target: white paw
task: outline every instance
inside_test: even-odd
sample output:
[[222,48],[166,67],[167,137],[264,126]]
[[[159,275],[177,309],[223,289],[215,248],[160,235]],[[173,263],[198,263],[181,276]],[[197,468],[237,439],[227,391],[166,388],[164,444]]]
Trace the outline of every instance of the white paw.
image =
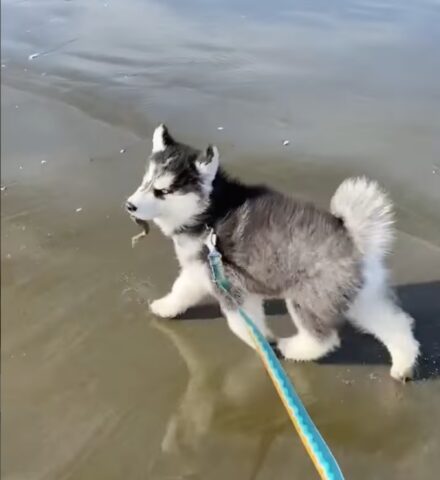
[[181,311],[179,307],[168,295],[162,298],[154,301],[150,304],[150,308],[153,313],[158,316],[164,318],[172,318],[177,316]]
[[417,360],[417,356],[413,356],[410,358],[402,358],[397,361],[393,361],[392,366],[390,372],[391,377],[398,381],[405,383],[408,380],[412,379],[414,375],[414,372]]
[[390,371],[390,373],[391,377],[400,382],[404,383],[408,380],[412,380],[414,373],[414,367],[412,366],[404,368],[401,368],[393,366]]
[[295,351],[297,342],[292,338],[283,338],[279,339],[276,345],[277,349],[281,355],[281,357],[287,359],[297,361],[302,361],[303,359],[299,357],[298,353]]
[[299,333],[291,337],[280,339],[277,344],[278,349],[284,358],[287,359],[297,361],[306,361],[317,360],[338,347],[340,343],[339,337],[335,331],[328,337],[321,340],[314,337],[306,333]]
[[420,352],[419,348],[419,344],[416,340],[412,339],[405,347],[395,352],[393,357],[392,366],[390,372],[391,377],[399,381],[404,382],[408,380],[413,378],[418,356]]

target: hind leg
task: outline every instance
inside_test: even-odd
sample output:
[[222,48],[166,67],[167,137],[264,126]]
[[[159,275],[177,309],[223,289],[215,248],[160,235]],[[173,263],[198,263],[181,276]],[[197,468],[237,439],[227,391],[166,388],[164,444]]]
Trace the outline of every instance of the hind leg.
[[289,313],[298,331],[295,335],[287,338],[280,339],[277,344],[278,349],[285,358],[297,361],[305,361],[316,360],[324,356],[339,346],[340,342],[338,334],[335,329],[328,327],[317,328],[317,319],[312,312],[302,309],[301,314],[290,299],[286,299],[286,305]]
[[348,312],[348,319],[362,331],[372,334],[385,345],[391,355],[392,365],[390,373],[393,378],[403,381],[412,377],[414,368],[419,354],[419,344],[414,337],[412,330],[414,319],[395,304],[385,290],[376,289],[372,291],[361,291],[358,297]]

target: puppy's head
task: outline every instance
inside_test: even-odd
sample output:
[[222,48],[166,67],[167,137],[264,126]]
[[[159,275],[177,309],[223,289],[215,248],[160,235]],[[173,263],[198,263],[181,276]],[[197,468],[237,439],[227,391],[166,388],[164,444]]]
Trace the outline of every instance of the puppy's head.
[[213,181],[217,172],[219,164],[219,155],[216,146],[209,146],[204,152],[177,142],[173,139],[165,125],[160,125],[154,130],[152,152],[141,185],[128,199],[126,203],[126,209],[131,216],[141,220],[154,220],[166,233],[170,233],[181,226],[190,223],[192,219],[205,210],[208,203]]

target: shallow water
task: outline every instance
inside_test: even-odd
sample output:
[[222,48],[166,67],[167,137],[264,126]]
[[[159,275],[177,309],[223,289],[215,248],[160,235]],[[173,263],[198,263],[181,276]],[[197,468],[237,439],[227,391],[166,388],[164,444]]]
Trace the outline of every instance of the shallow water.
[[[228,168],[246,178],[264,181],[326,205],[337,183],[346,175],[363,172],[381,180],[397,203],[399,236],[391,264],[404,306],[417,318],[417,333],[424,350],[418,381],[404,387],[389,380],[386,353],[372,339],[347,331],[342,349],[320,365],[286,365],[296,386],[349,479],[432,479],[440,466],[438,455],[440,336],[440,59],[437,53],[440,36],[440,4],[434,0],[404,1],[267,2],[255,1],[103,1],[5,0],[2,4],[2,193],[2,476],[6,479],[222,479],[317,478],[311,465],[255,355],[233,338],[215,308],[198,309],[179,322],[158,322],[148,313],[147,302],[166,292],[177,270],[171,246],[156,230],[133,251],[129,239],[137,230],[121,209],[125,197],[138,185],[154,125],[164,120],[179,139],[202,146],[215,141]],[[284,329],[285,311],[278,303],[267,306],[274,323]]]

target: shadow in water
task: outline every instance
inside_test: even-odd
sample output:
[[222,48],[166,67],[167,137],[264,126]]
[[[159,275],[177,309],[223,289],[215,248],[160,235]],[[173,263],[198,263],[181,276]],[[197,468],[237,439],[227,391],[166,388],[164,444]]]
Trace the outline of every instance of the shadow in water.
[[[406,285],[395,287],[402,307],[416,319],[415,331],[416,337],[421,344],[422,352],[418,365],[417,374],[417,379],[426,379],[440,376],[440,281]],[[346,323],[341,332],[342,343],[340,348],[319,362],[325,364],[384,364],[389,362],[388,354],[384,346],[370,335],[360,333]],[[217,305],[210,304],[194,307],[178,318],[182,320],[212,319],[221,317],[221,312]],[[272,300],[267,302],[265,308],[268,316],[277,316],[288,314],[283,300]]]

